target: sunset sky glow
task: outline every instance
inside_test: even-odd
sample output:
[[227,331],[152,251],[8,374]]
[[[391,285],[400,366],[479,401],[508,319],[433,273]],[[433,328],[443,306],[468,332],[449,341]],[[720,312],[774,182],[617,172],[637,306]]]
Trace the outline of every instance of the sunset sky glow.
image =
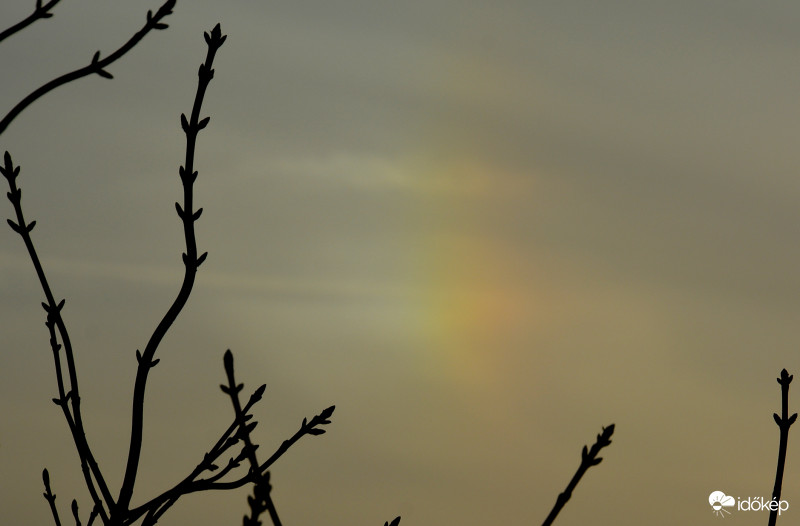
[[[142,465],[132,503],[139,504],[186,476],[233,418],[229,400],[221,394],[223,352],[233,350],[238,378],[251,391],[266,382],[266,396],[255,409],[259,455],[265,458],[307,418],[336,403],[326,435],[304,439],[272,468],[273,496],[284,524],[381,525],[400,514],[403,526],[541,524],[603,425],[617,424],[612,443],[581,483],[555,524],[702,525],[718,520],[707,500],[712,490],[739,497],[770,495],[777,458],[780,369],[800,374],[800,30],[800,5],[792,2],[454,1],[223,2],[179,0],[166,31],[155,32],[109,69],[115,79],[86,78],[50,93],[15,119],[0,141],[19,166],[25,216],[38,222],[32,236],[56,296],[66,298],[64,315],[76,351],[87,434],[109,482],[118,489],[127,456],[135,358],[175,295],[182,276],[183,233],[172,202],[182,198],[178,169],[185,153],[179,115],[190,111],[205,47],[202,34],[219,22],[228,39],[219,52],[202,113],[212,119],[198,137],[196,203],[205,210],[196,227],[199,252],[209,251],[187,307],[163,343],[148,385]],[[0,522],[22,526],[51,524],[40,475],[47,466],[64,522],[75,497],[85,519],[91,505],[63,416],[52,403],[56,386],[38,282],[21,241],[9,228],[0,229],[0,486]],[[2,114],[48,79],[87,64],[96,50],[107,55],[136,31],[159,2],[62,1],[47,19],[0,44]],[[245,491],[186,496],[158,524],[237,525],[247,510]],[[800,513],[800,441],[790,432],[783,498],[792,505],[781,521]],[[34,1],[4,1],[0,14],[3,29],[30,14]],[[800,406],[792,390],[790,412]],[[4,199],[3,217],[14,214]]]

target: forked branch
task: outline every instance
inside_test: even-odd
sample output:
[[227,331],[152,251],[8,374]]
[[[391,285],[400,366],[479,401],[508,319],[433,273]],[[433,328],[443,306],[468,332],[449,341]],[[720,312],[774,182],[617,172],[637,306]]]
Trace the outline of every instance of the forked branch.
[[[259,466],[256,453],[258,446],[253,443],[250,434],[250,428],[242,421],[239,428],[244,444],[243,450],[250,464],[250,472],[254,479],[253,495],[248,497],[248,504],[250,508],[250,516],[243,517],[243,526],[260,526],[259,516],[265,511],[269,514],[274,526],[282,526],[280,519],[271,496],[270,472],[261,473],[257,470]],[[227,386],[221,385],[221,390],[231,398],[236,420],[243,419],[244,413],[239,398],[239,393],[243,388],[243,384],[236,384],[233,355],[231,351],[226,350],[223,360],[228,382]]]
[[[222,455],[241,442],[241,428],[253,418],[249,411],[262,397],[266,387],[265,383],[253,393],[243,408],[241,414],[235,418],[208,452],[204,454],[203,458],[190,474],[170,489],[140,506],[129,511],[125,524],[133,523],[145,514],[151,520],[156,520],[181,497],[197,490],[195,485],[199,482],[215,481],[224,476],[239,465],[246,456],[244,448],[234,457],[229,458],[224,468],[220,469],[217,463]],[[198,481],[198,477],[207,472],[217,472],[211,478]],[[251,431],[255,424],[250,422],[247,426]]]
[[[327,408],[310,420],[304,419],[300,429],[288,440],[284,441],[278,449],[267,462],[261,465],[257,463],[255,452],[257,448],[249,437],[256,425],[252,420],[251,408],[262,398],[266,385],[261,385],[250,397],[245,405],[237,411],[233,421],[190,474],[170,489],[141,506],[133,509],[128,513],[125,524],[130,524],[144,516],[143,526],[153,525],[168,509],[183,496],[192,493],[209,490],[226,490],[238,488],[250,483],[254,483],[254,497],[249,498],[251,508],[251,519],[257,520],[257,515],[264,511],[268,511],[275,525],[279,526],[280,522],[273,507],[267,499],[269,490],[269,473],[266,469],[304,435],[319,435],[325,432],[320,426],[330,423],[329,419],[334,410],[334,406]],[[228,376],[228,385],[222,385],[222,390],[227,394],[240,392],[243,384],[237,384],[233,375],[233,359],[228,350],[225,355],[225,365]],[[220,481],[245,460],[250,461],[250,468],[246,474],[230,481]],[[229,457],[221,469],[219,459],[235,446],[240,448],[238,455]],[[207,478],[199,478],[205,473],[215,473]],[[260,503],[251,500],[262,499]]]
[[[260,386],[243,406],[239,398],[243,385],[235,382],[232,352],[225,352],[224,361],[228,384],[220,387],[230,396],[234,409],[233,421],[192,472],[172,488],[138,507],[130,508],[141,455],[145,391],[149,372],[158,362],[154,353],[186,304],[193,288],[197,272],[207,254],[198,255],[194,225],[202,213],[202,208],[194,210],[193,186],[197,176],[194,165],[197,134],[209,124],[210,117],[200,118],[200,112],[207,88],[214,75],[213,62],[217,51],[226,39],[218,24],[204,37],[208,47],[207,57],[198,72],[199,80],[190,118],[181,113],[181,125],[186,137],[185,163],[178,168],[183,190],[183,202],[174,204],[183,226],[186,249],[182,256],[185,269],[183,281],[175,299],[153,332],[142,352],[136,350],[137,372],[134,386],[131,435],[126,466],[118,497],[113,497],[87,442],[80,411],[80,395],[73,351],[65,324],[61,315],[66,300],[57,301],[50,288],[30,235],[36,222],[25,220],[21,206],[21,191],[15,182],[21,168],[14,165],[9,152],[5,153],[0,171],[9,184],[8,198],[14,207],[15,220],[8,219],[8,225],[23,239],[46,299],[43,303],[56,372],[57,394],[53,401],[63,412],[78,452],[85,481],[93,503],[86,526],[91,526],[98,517],[107,526],[128,526],[142,519],[143,526],[154,526],[165,512],[182,496],[198,491],[234,489],[249,483],[254,483],[253,496],[248,498],[251,514],[244,518],[244,526],[260,526],[259,516],[267,510],[275,526],[282,526],[270,496],[270,467],[304,435],[323,435],[336,406],[330,406],[309,420],[304,418],[299,430],[282,443],[266,461],[259,463],[251,434],[256,425],[249,410],[262,398],[266,385]],[[161,20],[172,12],[176,0],[166,0],[155,14],[148,10],[145,26],[113,53],[102,59],[97,51],[89,65],[50,81],[23,99],[0,122],[0,135],[12,120],[36,100],[57,87],[91,74],[111,79],[112,75],[105,69],[135,46],[150,31],[168,28]],[[35,13],[0,34],[0,42],[41,18],[52,17],[50,11],[60,0],[51,0],[44,4],[37,0]],[[50,507],[56,526],[62,526],[46,468],[43,472],[44,496]],[[222,481],[246,460],[250,466],[247,473],[231,480]],[[72,500],[71,511],[76,526],[81,526],[78,502]],[[397,518],[384,526],[398,526],[401,519]],[[225,463],[219,461],[230,454]]]
[[[204,34],[208,49],[206,59],[199,69],[199,82],[190,118],[188,122],[185,115],[181,114],[181,124],[186,137],[186,147],[185,162],[179,169],[184,192],[183,206],[176,202],[177,212],[183,223],[186,251],[182,256],[185,269],[183,281],[177,296],[149,339],[143,353],[137,352],[138,365],[134,388],[130,445],[124,478],[114,513],[121,517],[127,515],[138,470],[142,443],[144,400],[147,379],[150,369],[158,363],[154,356],[161,341],[184,307],[191,293],[198,268],[206,258],[207,252],[198,257],[194,228],[194,224],[202,213],[202,208],[194,212],[193,203],[193,185],[197,176],[194,166],[194,158],[197,136],[200,130],[206,127],[210,118],[198,119],[206,90],[214,74],[212,66],[217,51],[224,44],[225,38],[218,23],[210,33]],[[148,16],[148,22],[154,19]]]
[[[21,205],[21,190],[17,185],[16,180],[20,172],[20,167],[14,165],[9,153],[5,152],[3,162],[0,171],[7,181],[9,186],[7,196],[15,211],[16,221],[7,220],[8,224],[23,240],[46,298],[42,305],[46,313],[46,325],[50,334],[50,343],[54,358],[59,397],[52,400],[60,407],[66,419],[78,453],[85,482],[96,507],[103,509],[100,493],[107,507],[113,503],[113,499],[87,441],[81,415],[78,381],[71,341],[65,324],[61,315],[66,300],[56,301],[48,282],[31,237],[31,232],[35,226],[36,221],[26,222]],[[69,389],[66,388],[59,354],[63,344],[68,374]],[[58,343],[59,336],[62,343]]]

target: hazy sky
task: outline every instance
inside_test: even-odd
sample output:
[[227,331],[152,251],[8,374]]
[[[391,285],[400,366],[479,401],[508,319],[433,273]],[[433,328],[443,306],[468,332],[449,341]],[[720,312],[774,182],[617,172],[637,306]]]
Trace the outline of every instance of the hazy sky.
[[[656,2],[592,1],[221,2],[180,0],[166,30],[155,33],[111,68],[115,80],[89,77],[52,92],[22,114],[0,138],[22,170],[23,205],[55,295],[67,299],[64,315],[76,350],[87,435],[112,486],[119,488],[127,452],[135,358],[180,287],[183,234],[172,203],[182,198],[178,170],[185,153],[179,115],[190,111],[205,47],[202,34],[219,22],[229,38],[219,52],[203,113],[213,118],[198,140],[196,203],[205,210],[197,225],[198,250],[209,252],[188,305],[161,347],[148,387],[142,466],[133,502],[139,504],[185,477],[232,419],[230,403],[217,386],[224,381],[222,354],[230,347],[246,390],[268,383],[265,399],[256,407],[258,452],[264,459],[307,418],[336,403],[328,434],[303,440],[272,468],[273,496],[284,524],[379,525],[401,514],[403,526],[540,524],[578,466],[581,448],[613,421],[617,430],[601,464],[588,472],[555,524],[702,525],[716,520],[706,499],[715,489],[740,498],[771,495],[779,437],[772,413],[780,410],[779,370],[800,373],[800,147],[800,37],[797,2],[685,1]],[[78,498],[84,521],[91,506],[63,416],[51,402],[56,386],[39,285],[20,239],[7,227],[0,231],[0,516],[19,526],[51,524],[40,473],[47,466],[64,522],[71,499]],[[61,1],[51,18],[0,44],[2,115],[36,86],[122,44],[159,2]],[[238,525],[247,509],[245,491],[185,496],[159,524]],[[782,522],[800,512],[800,439],[796,428],[790,436],[783,497],[792,505]],[[2,2],[0,26],[6,27],[30,13],[34,1]],[[733,511],[734,523],[763,523],[766,513]],[[800,406],[794,390],[789,410]]]

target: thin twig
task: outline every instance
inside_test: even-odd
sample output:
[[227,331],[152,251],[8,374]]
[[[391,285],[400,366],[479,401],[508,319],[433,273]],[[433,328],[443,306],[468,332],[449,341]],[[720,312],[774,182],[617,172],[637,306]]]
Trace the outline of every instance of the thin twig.
[[0,42],[25,28],[40,19],[49,18],[53,16],[49,11],[61,0],[51,0],[42,6],[42,0],[36,0],[36,6],[33,13],[21,21],[5,30],[0,33]]
[[73,499],[71,508],[75,522],[75,526],[81,526],[81,523],[79,517],[79,512],[77,500]]
[[152,30],[166,29],[168,25],[161,22],[162,19],[172,13],[172,9],[175,5],[176,0],[167,0],[154,15],[150,10],[147,14],[147,20],[143,28],[136,33],[123,45],[105,58],[100,59],[100,51],[96,52],[89,65],[60,76],[48,82],[28,95],[13,108],[8,113],[0,122],[0,135],[4,132],[8,126],[22,111],[39,98],[51,91],[63,85],[91,74],[97,74],[102,77],[110,79],[114,77],[104,69],[123,56],[135,46]]
[[296,442],[306,434],[317,436],[325,433],[324,429],[315,427],[331,423],[329,419],[335,410],[335,406],[330,406],[324,410],[318,415],[314,416],[309,423],[304,418],[300,429],[288,440],[284,441],[278,449],[269,459],[259,466],[259,472],[263,473],[276,461]]
[[215,54],[227,38],[222,33],[218,23],[210,33],[204,34],[208,49],[205,63],[201,65],[198,73],[199,81],[191,116],[188,122],[184,114],[181,115],[181,123],[186,136],[186,152],[184,165],[178,168],[184,191],[184,202],[183,207],[176,202],[177,215],[182,219],[186,244],[186,251],[183,255],[185,270],[184,278],[178,295],[154,331],[142,353],[137,352],[138,367],[134,386],[131,437],[126,469],[115,512],[118,516],[127,514],[135,483],[139,462],[142,443],[144,400],[146,384],[149,371],[159,361],[154,359],[155,352],[163,338],[176,319],[186,303],[192,290],[198,268],[206,258],[207,252],[198,257],[194,228],[194,224],[200,216],[203,208],[193,211],[193,184],[197,176],[194,166],[194,157],[197,134],[209,123],[209,117],[200,120],[199,116],[205,92],[214,74],[212,67]]
[[54,520],[56,526],[61,526],[61,524],[57,510],[55,505],[56,495],[52,493],[51,489],[50,484],[49,474],[47,469],[44,469],[42,475],[45,488],[45,493],[42,494],[48,502],[50,508],[53,516]]
[[[245,445],[244,450],[251,467],[251,471],[256,478],[252,496],[248,496],[248,501],[251,511],[250,517],[243,517],[243,526],[260,526],[261,522],[257,520],[262,512],[267,511],[272,521],[274,526],[282,526],[280,519],[271,496],[270,474],[268,471],[260,475],[258,473],[258,462],[256,452],[258,446],[253,444],[250,437],[250,430],[243,422],[240,427]],[[231,399],[235,415],[238,418],[244,415],[239,399],[239,392],[243,389],[243,384],[236,384],[235,377],[233,356],[229,349],[225,352],[223,360],[229,386],[221,385],[220,387]]]
[[[95,486],[95,480],[107,505],[111,506],[113,500],[99,467],[88,444],[81,417],[78,381],[73,352],[68,332],[61,314],[65,301],[56,302],[31,237],[31,233],[37,221],[26,222],[21,205],[21,189],[15,184],[21,168],[14,165],[9,153],[5,152],[0,172],[6,178],[10,191],[6,194],[15,211],[16,223],[8,218],[7,223],[23,240],[45,296],[46,300],[42,305],[47,314],[46,325],[50,334],[50,341],[54,356],[59,393],[59,398],[52,400],[61,408],[69,427],[80,459],[85,481],[96,506],[103,508]],[[65,392],[62,370],[58,353],[62,346],[57,343],[56,327],[61,338],[66,359],[69,379],[69,391]]]
[[224,452],[240,442],[240,437],[235,432],[241,428],[242,424],[252,419],[249,411],[261,398],[266,387],[265,383],[255,391],[245,405],[240,416],[235,417],[233,421],[223,433],[214,445],[190,474],[170,489],[137,508],[130,510],[127,521],[134,522],[144,514],[155,514],[159,516],[183,495],[189,492],[192,485],[202,473],[218,469],[215,463]]
[[[279,447],[267,461],[261,464],[258,468],[258,474],[263,474],[293,445],[301,438],[306,435],[312,435],[317,436],[325,433],[325,430],[316,426],[326,425],[330,423],[329,419],[335,410],[335,406],[330,406],[322,411],[319,415],[315,415],[309,422],[305,417],[300,428],[294,435],[287,440],[283,441]],[[188,492],[210,490],[225,490],[238,488],[249,482],[252,482],[252,471],[245,476],[237,480],[225,482],[214,482],[207,480],[199,480],[194,483]]]
[[267,510],[275,526],[280,526],[280,521],[271,499],[270,494],[272,488],[269,481],[271,473],[267,472],[254,483],[253,490],[253,495],[247,497],[248,504],[250,508],[250,516],[243,516],[243,526],[261,526],[262,522],[259,519],[260,515]]
[[92,526],[92,525],[94,521],[100,514],[102,510],[95,506],[90,513],[90,514],[89,518],[87,522],[87,526]]
[[[238,442],[240,437],[230,436],[230,428],[238,428],[241,422],[249,419],[251,415],[246,415],[242,418],[237,418],[212,450],[196,468],[192,473],[170,489],[143,505],[130,510],[124,524],[130,524],[146,514],[156,520],[173,504],[182,496],[192,493],[210,490],[229,490],[238,488],[255,481],[255,476],[252,470],[240,478],[230,481],[220,482],[216,476],[208,479],[197,479],[200,473],[217,469],[212,460],[218,457],[223,450]],[[326,430],[316,427],[330,423],[328,419],[333,413],[335,406],[331,406],[315,416],[309,421],[304,418],[300,429],[289,439],[284,441],[268,461],[260,465],[258,474],[263,475],[274,462],[279,458],[296,442],[305,435],[322,435]],[[251,398],[251,402],[257,393],[259,399],[264,387],[263,385]],[[249,403],[242,409],[246,414],[253,403]],[[241,452],[238,458],[232,460],[237,462],[246,458]],[[156,523],[144,522],[143,526]]]
[[[777,468],[773,492],[772,493],[772,502],[779,503],[782,489],[782,480],[784,471],[788,439],[789,428],[797,420],[797,412],[788,417],[788,397],[789,387],[794,375],[789,375],[786,369],[782,369],[780,377],[776,381],[781,385],[782,403],[782,412],[780,418],[777,413],[773,413],[774,420],[779,427],[780,433],[780,437]],[[768,525],[775,526],[778,514],[778,510],[776,506],[771,506]]]
[[599,464],[603,459],[597,456],[602,448],[608,446],[611,442],[610,437],[613,435],[615,424],[602,428],[602,433],[597,435],[597,439],[594,445],[588,451],[587,446],[583,446],[581,464],[565,490],[557,498],[556,503],[544,522],[542,526],[548,526],[552,524],[558,514],[566,503],[571,497],[572,493],[583,475],[590,467]]

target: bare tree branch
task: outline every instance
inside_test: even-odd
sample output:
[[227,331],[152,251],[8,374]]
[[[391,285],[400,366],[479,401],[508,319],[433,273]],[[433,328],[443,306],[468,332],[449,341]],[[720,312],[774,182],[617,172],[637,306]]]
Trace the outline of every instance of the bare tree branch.
[[[790,428],[797,419],[797,412],[789,416],[788,411],[788,396],[790,384],[794,376],[789,374],[785,368],[781,370],[781,375],[777,380],[781,386],[782,400],[782,412],[780,417],[777,413],[773,414],[774,419],[779,428],[780,434],[778,460],[775,481],[772,496],[772,502],[779,502],[782,489],[782,481],[784,472],[787,448],[788,444],[788,436]],[[779,512],[774,506],[770,508],[770,513],[768,521],[768,526],[775,526]]]
[[186,149],[185,164],[178,169],[184,189],[184,205],[176,204],[177,212],[183,223],[186,246],[186,251],[183,256],[185,271],[183,282],[176,298],[154,331],[142,353],[137,352],[138,368],[134,387],[131,436],[128,458],[122,485],[116,506],[115,513],[123,516],[127,514],[137,474],[142,443],[144,397],[149,370],[158,363],[154,356],[161,341],[184,307],[191,293],[198,268],[206,258],[207,252],[198,257],[194,228],[194,224],[202,213],[202,208],[193,212],[193,184],[197,176],[194,166],[194,157],[197,134],[208,125],[210,118],[199,119],[200,110],[206,90],[214,74],[212,67],[217,50],[222,46],[226,38],[221,32],[219,23],[210,33],[204,34],[208,49],[205,63],[201,64],[198,74],[199,82],[189,122],[184,114],[181,115],[181,122],[186,138]]
[[[30,234],[37,222],[26,223],[21,206],[21,191],[15,182],[21,170],[19,166],[15,167],[9,153],[5,152],[0,172],[6,178],[10,191],[6,194],[15,211],[16,221],[7,220],[9,225],[23,240],[46,298],[42,305],[47,314],[46,325],[50,333],[50,341],[54,356],[59,393],[59,398],[53,400],[62,410],[68,423],[80,459],[85,481],[96,506],[102,506],[95,485],[95,480],[108,507],[114,502],[87,441],[81,416],[78,380],[70,338],[61,314],[65,301],[56,302],[36,251]],[[69,391],[65,392],[63,375],[58,354],[62,346],[58,344],[55,327],[62,341],[67,363],[69,382]]]
[[51,0],[42,6],[42,0],[36,0],[36,5],[33,13],[21,21],[5,30],[0,33],[0,42],[27,27],[39,19],[49,18],[53,16],[49,11],[61,0]]
[[28,95],[6,114],[0,122],[0,135],[4,132],[11,122],[25,109],[31,104],[49,92],[63,85],[91,74],[96,74],[109,79],[114,77],[104,69],[123,56],[135,46],[152,30],[166,29],[168,26],[160,21],[171,13],[177,0],[167,0],[154,15],[148,10],[147,20],[143,28],[136,33],[123,45],[105,58],[100,59],[100,51],[96,52],[89,65],[58,77],[48,82]]
[[[272,521],[274,526],[282,526],[280,519],[271,496],[270,474],[268,471],[262,474],[258,474],[259,468],[256,452],[258,446],[253,444],[250,435],[250,429],[242,421],[240,428],[244,443],[243,451],[246,455],[249,462],[251,471],[256,479],[254,483],[253,495],[248,497],[251,514],[243,518],[243,526],[260,526],[261,522],[257,520],[262,512],[267,511]],[[239,397],[239,392],[243,389],[243,384],[236,385],[233,355],[231,351],[227,350],[224,355],[223,361],[229,386],[222,385],[220,386],[224,393],[228,394],[231,399],[235,415],[237,419],[244,416]]]
[[[239,488],[249,483],[257,482],[259,476],[264,476],[270,466],[304,435],[321,435],[326,431],[316,426],[328,424],[336,406],[328,407],[309,421],[304,418],[300,428],[290,439],[284,441],[275,453],[264,463],[259,466],[259,471],[255,472],[251,469],[246,475],[234,480],[221,482],[219,473],[207,479],[198,479],[199,475],[207,471],[214,471],[218,468],[214,463],[224,451],[242,441],[242,434],[232,437],[232,429],[236,429],[251,418],[248,412],[254,403],[259,400],[265,386],[262,385],[254,394],[243,410],[242,416],[235,418],[233,422],[211,450],[191,473],[175,486],[143,505],[129,511],[125,524],[129,524],[144,515],[152,516],[156,520],[173,504],[181,497],[192,493],[210,490],[229,490]],[[237,457],[230,459],[225,469],[232,470],[231,461],[236,465],[247,458],[247,449],[243,448]],[[142,526],[148,524],[147,519]]]
[[52,493],[51,489],[50,484],[49,474],[47,469],[44,469],[42,474],[45,491],[43,495],[48,502],[56,526],[61,526],[61,524],[56,506],[55,505],[56,495]]
[[602,428],[602,433],[597,435],[597,439],[594,445],[589,449],[585,446],[583,446],[581,464],[564,491],[558,495],[555,505],[544,522],[542,526],[548,526],[552,524],[558,514],[566,503],[571,497],[572,493],[580,480],[585,473],[590,467],[595,466],[603,460],[597,456],[602,448],[610,445],[611,441],[610,439],[614,431],[615,424]]
[[[265,462],[259,464],[251,434],[257,424],[249,410],[262,398],[266,385],[259,386],[243,406],[239,398],[243,385],[235,382],[232,352],[225,352],[224,362],[228,383],[221,388],[232,399],[234,419],[214,445],[192,471],[171,489],[135,508],[130,507],[140,462],[144,415],[144,399],[149,372],[159,361],[155,355],[162,340],[184,308],[193,289],[197,271],[208,253],[198,254],[194,225],[202,213],[202,208],[194,209],[194,183],[198,174],[193,168],[197,136],[209,123],[210,117],[201,118],[200,113],[206,90],[214,76],[213,63],[216,53],[226,40],[218,23],[210,32],[204,34],[208,49],[205,61],[200,65],[198,86],[190,117],[181,113],[181,125],[186,137],[185,162],[178,168],[183,188],[183,202],[174,204],[183,225],[186,250],[182,255],[185,271],[178,294],[154,330],[142,352],[136,351],[137,371],[134,387],[130,444],[123,479],[116,500],[111,493],[87,441],[80,410],[80,394],[73,350],[65,323],[61,314],[66,300],[58,301],[52,292],[30,235],[37,222],[26,222],[21,206],[21,192],[16,181],[21,169],[14,164],[9,153],[5,152],[0,171],[9,184],[8,198],[14,207],[15,218],[7,223],[23,239],[45,296],[46,325],[56,373],[57,397],[51,399],[63,412],[80,458],[82,473],[93,504],[87,522],[89,526],[99,517],[105,526],[128,526],[142,519],[142,526],[154,526],[165,512],[183,496],[199,491],[232,489],[253,483],[253,494],[248,500],[250,516],[244,516],[244,526],[260,526],[259,517],[267,510],[274,526],[282,526],[270,494],[271,489],[269,468],[304,435],[323,435],[336,406],[330,406],[309,420],[304,418],[299,430],[281,444]],[[13,108],[0,122],[0,134],[29,105],[57,87],[90,74],[111,79],[112,75],[104,69],[132,49],[148,32],[167,28],[161,20],[172,12],[176,0],[167,0],[155,14],[148,10],[145,26],[116,51],[104,59],[96,52],[89,65],[57,78],[34,91]],[[49,12],[60,0],[51,0],[44,5],[38,0],[34,14],[0,34],[0,41],[28,26],[36,20],[52,16]],[[43,473],[45,493],[56,526],[62,526],[46,468]],[[233,480],[224,480],[246,460],[250,466],[246,474],[234,476]],[[78,503],[74,499],[70,505],[75,526],[81,526]],[[389,526],[399,525],[399,516]],[[230,454],[225,463],[219,461]]]

